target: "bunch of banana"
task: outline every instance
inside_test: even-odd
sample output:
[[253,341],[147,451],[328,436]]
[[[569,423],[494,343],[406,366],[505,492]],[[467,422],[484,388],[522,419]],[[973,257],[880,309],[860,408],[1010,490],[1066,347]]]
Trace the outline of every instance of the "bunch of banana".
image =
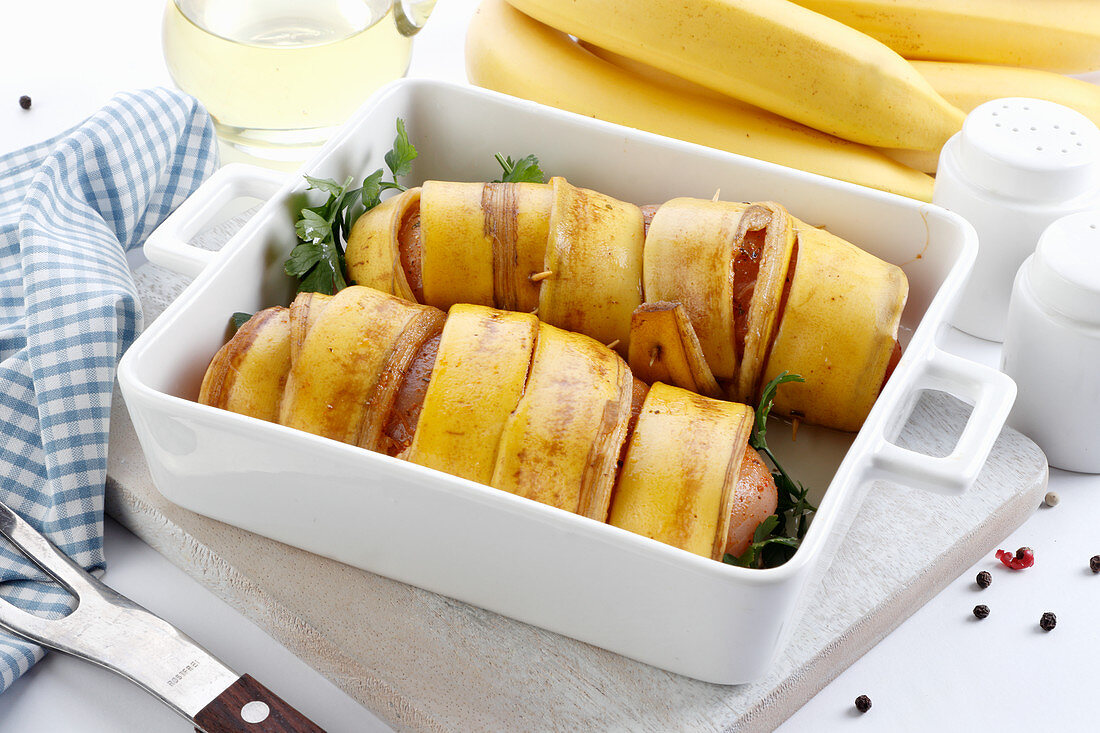
[[287,308],[272,308],[257,314],[212,358],[198,401],[364,447],[603,521],[716,560],[745,552],[758,525],[777,508],[776,488],[766,467],[747,443],[753,419],[751,407],[720,401],[661,384],[646,388],[616,353],[590,338],[540,323],[535,316],[472,305],[454,305],[448,314],[361,286],[351,286],[332,296],[303,293]]
[[691,0],[687,2],[624,3],[607,0],[574,0],[566,4],[554,0],[507,0],[514,8],[541,22],[593,44],[645,63],[787,118],[851,141],[878,146],[920,149],[938,148],[961,126],[963,114],[949,104],[897,53],[853,28],[784,0]]
[[549,184],[427,182],[363,214],[353,226],[346,250],[348,277],[359,284],[443,309],[462,302],[537,313],[544,322],[600,340],[627,355],[632,370],[648,381],[665,381],[704,394],[755,404],[768,381],[784,371],[801,374],[806,382],[788,387],[776,402],[777,411],[807,422],[844,430],[859,430],[900,352],[895,338],[909,287],[901,270],[820,229],[804,224],[775,202],[749,204],[682,198],[644,209],[554,177]]
[[683,3],[624,3],[607,0],[506,0],[485,0],[470,26],[466,48],[468,77],[477,84],[583,114],[928,201],[933,181],[917,172],[934,173],[943,142],[960,128],[964,114],[985,101],[1005,96],[1032,97],[1063,104],[1100,123],[1100,91],[1096,86],[1059,75],[1100,69],[1100,4],[1093,0],[766,0],[689,0]]
[[[494,90],[586,115],[930,202],[933,180],[928,176],[899,163],[871,147],[833,136],[742,101],[716,93],[712,98],[658,83],[595,56],[565,33],[531,19],[500,0],[484,0],[470,24],[466,41],[467,74],[471,82]],[[949,118],[936,123],[941,132],[921,137],[924,145],[935,146],[961,125],[962,114],[944,103],[947,111],[935,116]],[[630,12],[641,17],[649,13],[649,4],[641,4]],[[824,95],[807,89],[802,96],[824,99]],[[898,139],[897,144],[918,148],[918,142]],[[734,39],[731,45],[746,45]]]

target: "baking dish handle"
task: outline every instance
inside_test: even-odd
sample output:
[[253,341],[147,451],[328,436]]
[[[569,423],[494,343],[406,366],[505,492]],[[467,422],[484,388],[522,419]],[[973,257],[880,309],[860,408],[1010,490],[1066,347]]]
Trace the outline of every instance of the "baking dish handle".
[[942,391],[972,405],[972,411],[953,451],[945,457],[935,457],[903,448],[880,436],[871,461],[872,477],[944,494],[962,494],[972,485],[985,462],[1006,420],[1016,395],[1016,385],[1009,377],[994,369],[934,348],[923,363],[915,371],[916,375],[910,384],[911,404],[915,404],[921,390]]
[[248,197],[268,200],[289,180],[287,174],[247,164],[231,163],[218,170],[168,216],[147,239],[144,245],[145,256],[152,262],[193,279],[217,256],[218,252],[193,246],[188,241],[198,234],[225,205],[234,199]]

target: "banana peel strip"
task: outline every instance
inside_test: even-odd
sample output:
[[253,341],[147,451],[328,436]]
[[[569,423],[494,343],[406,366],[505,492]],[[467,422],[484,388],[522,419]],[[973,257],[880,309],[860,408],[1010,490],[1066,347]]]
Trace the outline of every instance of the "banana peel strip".
[[729,530],[737,481],[753,420],[753,410],[746,405],[716,400],[658,383],[649,390],[627,449],[609,518],[611,524],[703,556],[721,560]]
[[682,304],[678,303],[659,302],[642,304],[632,315],[628,363],[634,376],[648,384],[660,382],[679,387],[713,398],[722,398],[723,391],[708,366],[698,339]]
[[494,263],[494,305],[499,308],[530,313],[539,307],[540,281],[530,278],[543,270],[549,230],[552,188],[549,184],[525,183],[486,183],[482,195],[482,205],[485,229],[493,241]]
[[740,248],[737,238],[748,204],[677,197],[661,205],[651,221],[644,248],[644,289],[646,302],[681,302],[697,335],[707,362],[717,380],[732,381],[738,372],[739,360],[735,343],[736,315],[734,311],[733,266]]
[[563,178],[551,178],[553,196],[545,261],[546,270],[551,274],[541,282],[538,317],[545,322],[561,328],[586,334],[605,344],[617,342],[620,353],[627,354],[631,313],[642,303],[642,277],[645,230],[641,208],[597,192],[572,186]]
[[309,329],[291,366],[278,421],[284,425],[373,450],[381,450],[381,435],[405,370],[422,344],[442,327],[444,315],[435,309],[423,306],[365,287],[348,287],[333,296]]
[[416,187],[389,198],[358,218],[349,234],[345,254],[345,259],[348,276],[356,284],[365,286],[415,302],[417,299],[408,281],[401,261],[400,236],[402,225],[407,217],[419,208],[422,188]]
[[539,326],[538,320],[533,314],[506,312],[480,306],[456,305],[450,309],[441,337],[434,367],[407,459],[412,462],[484,484],[491,484],[502,434],[509,415],[516,409],[525,388]]
[[[736,239],[741,246],[735,268],[747,257],[758,256],[759,261],[744,333],[743,349],[736,380],[731,390],[733,400],[740,402],[755,403],[759,394],[760,377],[780,313],[781,299],[796,240],[792,218],[782,206],[773,202],[762,202],[751,205],[743,214]],[[751,232],[763,232],[763,244],[759,253],[748,253],[745,241]]]
[[291,333],[289,309],[276,307],[259,312],[239,328],[235,336],[216,353],[204,375],[198,399],[200,403],[272,422],[276,422],[291,360]]
[[778,392],[773,406],[779,413],[841,430],[858,431],[876,399],[889,362],[908,293],[908,283],[902,269],[881,260],[834,235],[795,219],[798,242],[798,254],[786,305],[761,380],[762,384],[784,371],[803,375],[806,383],[790,383]]
[[540,322],[533,359],[524,394],[504,426],[491,486],[605,522],[616,475],[617,462],[630,420],[633,379],[624,361],[614,352],[590,338]]
[[428,181],[421,188],[420,223],[424,303],[445,311],[457,303],[494,306],[494,241],[486,227],[482,203],[484,183]]

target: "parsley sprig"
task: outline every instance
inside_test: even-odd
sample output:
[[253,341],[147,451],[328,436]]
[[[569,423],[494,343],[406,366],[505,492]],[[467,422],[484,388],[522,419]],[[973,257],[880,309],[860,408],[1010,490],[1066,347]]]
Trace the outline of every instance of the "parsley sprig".
[[516,183],[520,182],[545,183],[545,176],[539,166],[538,158],[534,155],[529,155],[514,161],[510,157],[506,157],[497,152],[494,157],[503,170],[503,177],[493,182],[506,183]]
[[416,149],[409,140],[403,119],[398,118],[396,122],[397,133],[392,149],[383,156],[393,180],[383,180],[384,172],[381,167],[366,177],[359,188],[350,188],[353,178],[349,176],[341,184],[332,179],[322,179],[304,176],[309,184],[306,190],[319,190],[329,195],[323,204],[302,209],[295,226],[300,243],[293,249],[285,263],[284,270],[288,276],[299,278],[298,292],[318,292],[331,295],[347,286],[344,255],[347,238],[362,205],[364,212],[380,204],[382,192],[389,190],[405,191],[406,187],[397,182],[398,178],[410,172],[412,162],[417,156]]
[[[770,381],[764,389],[756,413],[748,445],[763,454],[774,468],[772,475],[778,490],[777,511],[765,519],[755,530],[752,545],[740,556],[724,555],[723,562],[744,567],[776,567],[790,559],[807,531],[810,517],[816,509],[808,500],[808,489],[791,477],[778,461],[766,443],[767,420],[779,385],[790,382],[805,382],[804,378],[799,375],[783,372]],[[793,536],[789,533],[793,527]]]

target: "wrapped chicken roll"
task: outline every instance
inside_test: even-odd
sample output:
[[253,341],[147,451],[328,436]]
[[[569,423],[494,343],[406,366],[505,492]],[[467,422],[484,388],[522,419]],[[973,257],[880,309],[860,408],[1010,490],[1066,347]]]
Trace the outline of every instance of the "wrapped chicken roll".
[[[690,551],[721,559],[719,552],[743,553],[757,524],[776,509],[776,487],[745,441],[753,410],[663,385],[656,386],[649,397],[619,355],[596,341],[537,321],[534,316],[469,305],[453,306],[444,326],[442,311],[356,285],[332,297],[303,294],[287,309],[270,309],[254,316],[212,359],[199,401],[268,419],[389,454],[605,522],[616,486],[618,514],[643,517],[641,521],[619,520],[619,524]],[[281,399],[227,401],[218,396],[243,390],[268,396],[283,392]],[[679,442],[684,440],[699,449],[684,455]],[[688,527],[686,531],[660,532],[652,527]],[[300,345],[293,346],[295,330],[301,334]]]
[[[593,337],[631,356],[633,370],[691,376],[676,385],[713,394],[716,386],[737,401],[756,403],[763,385],[782,370],[803,375],[807,382],[785,391],[775,411],[804,421],[844,430],[859,429],[900,352],[895,338],[908,287],[901,270],[793,217],[772,201],[748,204],[681,198],[644,210],[554,177],[549,185],[429,182],[366,213],[353,228],[346,253],[351,280],[443,308],[462,302],[537,313],[541,321]],[[687,347],[691,370],[666,369],[660,358],[666,345],[677,351]],[[653,308],[678,308],[676,319],[688,322],[695,338],[674,332]],[[629,349],[637,328],[645,348]]]

